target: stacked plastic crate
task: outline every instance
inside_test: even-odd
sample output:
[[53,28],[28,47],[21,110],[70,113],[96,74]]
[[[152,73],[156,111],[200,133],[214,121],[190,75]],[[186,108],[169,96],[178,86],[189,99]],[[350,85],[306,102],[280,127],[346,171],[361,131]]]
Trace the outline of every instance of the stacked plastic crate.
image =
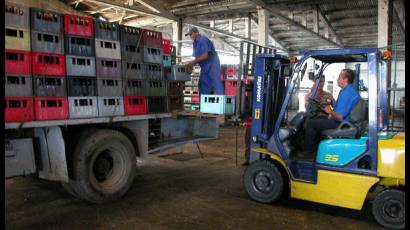
[[163,39],[163,59],[164,73],[166,81],[167,91],[167,101],[168,111],[172,112],[174,110],[183,110],[183,92],[185,83],[185,79],[180,79],[180,77],[184,77],[177,74],[179,68],[175,67],[176,57],[175,46],[171,46],[171,41],[167,39]]
[[158,113],[167,112],[166,89],[166,83],[164,79],[163,68],[163,58],[162,37],[162,33],[157,31],[147,30],[144,29],[142,37],[143,39],[143,71],[146,78],[146,89],[145,94],[147,97],[147,103],[148,113]]
[[122,60],[122,78],[125,89],[124,94],[124,107],[125,115],[132,115],[147,114],[147,99],[145,95],[146,87],[145,77],[143,71],[143,53],[142,30],[138,28],[120,25],[121,50]]
[[193,70],[188,81],[185,82],[185,88],[183,92],[184,96],[184,109],[187,110],[199,110],[200,104],[199,91],[198,87],[200,72],[200,66],[197,65],[193,67]]
[[31,69],[30,32],[29,13],[29,8],[23,7],[6,3],[5,6],[5,121],[9,122],[30,121],[34,120],[34,112]]
[[66,81],[66,75],[64,47],[63,15],[56,12],[48,11],[34,8],[30,8],[31,35],[32,65],[35,117],[36,120],[55,120],[68,119],[69,115],[68,108]]
[[65,14],[64,19],[65,45],[66,63],[68,86],[68,92],[69,110],[70,118],[98,117],[98,109],[96,84],[96,68],[94,36],[94,22],[92,18],[88,17]]
[[95,47],[97,82],[98,108],[99,116],[111,116],[124,115],[123,86],[122,75],[121,50],[119,30],[119,25],[115,23],[111,23],[103,21],[95,20]]

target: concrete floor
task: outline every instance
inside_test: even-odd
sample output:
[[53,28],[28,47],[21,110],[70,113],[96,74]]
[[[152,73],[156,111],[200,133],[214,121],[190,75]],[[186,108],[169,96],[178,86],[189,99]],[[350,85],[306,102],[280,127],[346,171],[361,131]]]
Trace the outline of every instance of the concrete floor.
[[333,229],[382,229],[372,218],[367,205],[364,211],[357,211],[312,203],[299,200],[293,200],[285,199],[276,204],[268,205],[255,202],[249,199],[242,186],[242,176],[244,168],[240,165],[243,161],[243,141],[244,129],[240,128],[239,135],[239,166],[235,166],[235,129],[231,127],[225,127],[220,129],[220,139],[213,141],[204,142],[199,145],[206,158],[201,159],[195,145],[188,145],[167,151],[167,153],[183,153],[170,155],[166,157],[155,157],[147,159],[139,168],[133,187],[123,199],[108,204],[96,205],[89,204],[71,197],[57,184],[32,178],[18,178],[6,180],[5,189],[6,229],[179,229]]

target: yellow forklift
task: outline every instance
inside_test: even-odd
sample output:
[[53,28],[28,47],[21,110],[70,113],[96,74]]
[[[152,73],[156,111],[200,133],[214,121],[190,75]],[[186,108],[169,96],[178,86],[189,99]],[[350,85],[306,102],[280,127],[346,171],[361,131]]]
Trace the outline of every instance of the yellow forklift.
[[[275,54],[261,54],[256,57],[253,94],[250,163],[245,170],[243,177],[245,190],[253,200],[264,203],[274,203],[288,190],[290,197],[329,205],[361,210],[366,200],[371,200],[373,218],[382,226],[393,229],[405,229],[405,132],[389,132],[387,128],[388,108],[386,78],[386,59],[392,56],[390,52],[382,52],[375,48],[342,49],[305,51],[300,60]],[[362,97],[350,113],[350,122],[343,122],[338,128],[324,131],[315,156],[310,159],[299,158],[303,147],[300,140],[304,137],[304,120],[314,117],[323,108],[313,99],[317,87],[312,89],[307,111],[292,111],[292,104],[298,84],[305,74],[307,60],[315,60],[317,73],[310,74],[317,85],[325,69],[335,63],[366,63],[368,71],[367,97]],[[294,67],[293,73],[288,69]]]

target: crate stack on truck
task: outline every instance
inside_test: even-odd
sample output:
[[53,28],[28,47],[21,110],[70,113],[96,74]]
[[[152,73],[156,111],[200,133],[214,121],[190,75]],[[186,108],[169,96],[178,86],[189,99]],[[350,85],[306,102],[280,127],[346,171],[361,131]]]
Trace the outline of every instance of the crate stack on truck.
[[64,20],[63,15],[53,12],[34,8],[30,8],[31,35],[32,67],[34,99],[34,111],[36,120],[51,120],[66,119],[69,117],[67,93],[66,82],[67,84],[66,73],[66,66],[64,51],[64,35],[63,24]]
[[72,15],[64,15],[65,46],[66,58],[66,64],[68,84],[68,94],[70,118],[82,118],[99,117],[97,93],[96,68],[94,29],[94,22],[91,17],[87,17]]
[[31,50],[30,35],[30,26],[29,9],[25,7],[22,7],[5,4],[5,112],[5,122],[26,121],[34,120],[34,106],[32,86]]
[[5,86],[6,122],[21,122],[47,120],[59,120],[119,116],[126,116],[169,112],[183,109],[183,89],[187,74],[184,66],[176,64],[175,48],[169,39],[162,39],[162,32],[121,25],[85,16],[65,14],[34,8],[21,7],[14,4],[5,3]]

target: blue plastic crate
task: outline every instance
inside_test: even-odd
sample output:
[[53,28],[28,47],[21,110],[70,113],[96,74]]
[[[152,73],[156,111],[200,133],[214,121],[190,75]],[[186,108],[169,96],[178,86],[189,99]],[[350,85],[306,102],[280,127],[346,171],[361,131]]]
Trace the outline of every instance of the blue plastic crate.
[[171,55],[163,55],[163,66],[166,67],[171,67]]
[[200,104],[200,111],[201,113],[222,114],[232,114],[234,113],[235,105],[235,96],[217,95],[201,95]]

